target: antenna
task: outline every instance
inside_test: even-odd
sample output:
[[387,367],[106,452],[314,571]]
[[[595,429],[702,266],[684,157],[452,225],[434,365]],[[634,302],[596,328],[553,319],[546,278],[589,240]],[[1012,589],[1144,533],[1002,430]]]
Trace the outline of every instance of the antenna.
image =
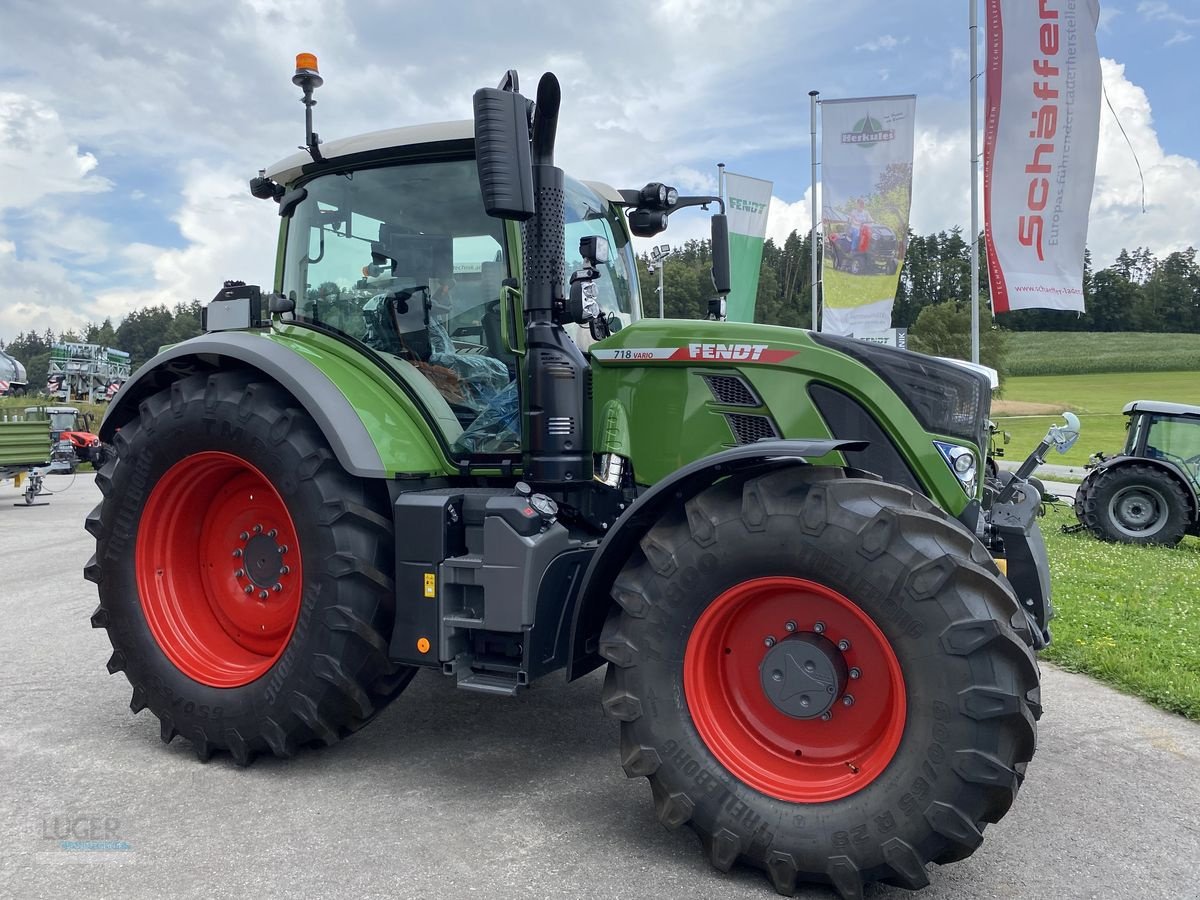
[[320,140],[318,134],[313,131],[312,122],[312,108],[318,102],[313,99],[313,91],[323,84],[323,79],[319,73],[317,56],[310,53],[299,53],[296,57],[296,69],[292,79],[293,83],[301,88],[303,92],[302,102],[306,108],[305,118],[306,126],[305,144],[301,148],[309,152],[315,162],[320,162],[324,159],[319,149]]

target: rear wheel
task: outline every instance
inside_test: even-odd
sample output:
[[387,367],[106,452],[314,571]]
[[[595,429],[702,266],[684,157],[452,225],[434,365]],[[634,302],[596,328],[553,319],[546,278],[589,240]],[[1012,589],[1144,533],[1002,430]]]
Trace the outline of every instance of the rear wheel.
[[615,609],[601,638],[601,652],[610,663],[604,691],[604,707],[621,722],[621,757],[627,775],[649,777],[659,819],[670,828],[687,823],[698,833],[714,866],[726,871],[739,860],[765,869],[778,892],[791,894],[800,880],[830,883],[845,897],[861,897],[864,884],[883,880],[913,889],[927,885],[926,863],[960,860],[979,846],[983,828],[1009,810],[1034,749],[1039,690],[1028,625],[1011,591],[976,538],[916,494],[898,486],[844,477],[842,471],[805,467],[740,481],[730,479],[704,492],[654,527],[614,584]]
[[1163,470],[1144,464],[1131,463],[1095,470],[1086,478],[1077,495],[1075,506],[1078,518],[1095,536],[1108,541],[1143,544],[1177,544],[1187,532],[1191,516],[1188,497],[1176,479]]
[[374,483],[346,475],[310,418],[276,385],[252,382],[247,373],[189,377],[143,402],[139,418],[123,426],[116,436],[117,455],[96,477],[105,498],[86,520],[98,548],[84,574],[98,585],[100,602],[91,623],[107,630],[113,649],[108,672],[124,671],[133,688],[131,707],[135,713],[148,706],[161,721],[161,738],[188,737],[202,759],[225,748],[243,765],[264,750],[288,757],[300,746],[332,743],[366,723],[408,684],[416,670],[389,663],[386,638],[393,620],[392,534],[385,494]]

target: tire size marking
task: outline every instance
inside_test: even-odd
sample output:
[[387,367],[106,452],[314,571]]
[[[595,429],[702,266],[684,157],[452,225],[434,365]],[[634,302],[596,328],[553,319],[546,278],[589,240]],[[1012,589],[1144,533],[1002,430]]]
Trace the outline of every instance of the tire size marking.
[[206,704],[199,704],[185,698],[181,695],[176,693],[157,675],[152,675],[151,684],[154,690],[166,700],[170,709],[177,713],[182,713],[186,716],[196,716],[197,718],[216,721],[223,718],[223,707]]

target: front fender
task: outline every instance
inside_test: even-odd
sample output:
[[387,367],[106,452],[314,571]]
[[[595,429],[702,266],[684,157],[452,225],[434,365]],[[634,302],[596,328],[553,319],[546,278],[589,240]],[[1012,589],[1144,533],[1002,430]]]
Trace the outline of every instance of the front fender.
[[598,667],[603,662],[597,651],[599,635],[611,605],[610,591],[616,576],[640,540],[671,506],[684,503],[715,482],[731,475],[765,471],[790,465],[808,465],[808,458],[819,458],[833,452],[862,450],[868,445],[862,441],[820,439],[816,440],[770,440],[740,446],[698,459],[657,482],[638,497],[613,525],[593,555],[583,578],[572,618],[566,679],[573,680]]
[[[446,468],[425,423],[415,421],[397,401],[365,375],[352,373],[346,366],[341,366],[337,383],[316,362],[267,334],[230,331],[199,336],[166,349],[140,368],[113,398],[100,426],[100,438],[110,444],[116,431],[137,416],[141,401],[182,378],[236,367],[256,370],[288,391],[321,429],[343,469],[359,477],[389,478],[398,473],[441,474]],[[355,379],[355,404],[348,399],[341,378]],[[331,357],[324,361],[331,366],[337,362]]]

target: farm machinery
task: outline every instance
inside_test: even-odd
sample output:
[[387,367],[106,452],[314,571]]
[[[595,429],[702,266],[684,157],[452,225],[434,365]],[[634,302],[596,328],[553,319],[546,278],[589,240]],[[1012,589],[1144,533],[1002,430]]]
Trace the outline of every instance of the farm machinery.
[[0,422],[0,484],[12,480],[17,488],[24,488],[23,497],[25,505],[32,505],[42,493],[44,478],[49,469],[52,442],[50,438],[48,421],[44,418],[35,416],[16,418],[5,417]]
[[[281,214],[280,255],[272,290],[229,281],[205,311],[206,334],[166,349],[132,376],[109,406],[99,434],[117,450],[96,477],[105,498],[85,521],[97,549],[84,574],[99,590],[92,626],[106,630],[113,649],[107,668],[132,684],[131,709],[155,714],[165,743],[183,736],[203,761],[223,751],[239,764],[337,742],[372,721],[423,669],[502,702],[555,672],[575,680],[605,665],[601,705],[620,725],[619,760],[628,776],[649,779],[657,817],[669,827],[691,826],[714,866],[756,865],[783,894],[805,881],[825,882],[850,899],[878,880],[918,889],[928,883],[927,865],[966,858],[1013,803],[1033,753],[1041,704],[1035,651],[1048,641],[1052,604],[1035,497],[1018,475],[991,494],[981,484],[991,388],[980,374],[914,353],[808,331],[721,321],[729,283],[727,228],[720,197],[686,196],[659,182],[625,190],[571,178],[553,163],[561,90],[549,73],[527,100],[514,72],[474,95],[474,121],[400,128],[323,143],[311,129],[312,93],[322,82],[313,56],[300,55],[295,76],[307,109],[306,149],[260,172],[250,189]],[[714,298],[696,321],[643,319],[631,236],[657,236],[681,209],[712,206]]]
[[21,396],[27,391],[27,373],[23,364],[13,357],[0,350],[0,397],[7,396]]
[[1200,535],[1200,407],[1168,402],[1137,400],[1126,405],[1122,411],[1128,418],[1126,444],[1121,453],[1110,457],[1096,453],[1077,492],[1073,506],[1081,527],[1103,540],[1137,544],[1178,544],[1186,534]]

